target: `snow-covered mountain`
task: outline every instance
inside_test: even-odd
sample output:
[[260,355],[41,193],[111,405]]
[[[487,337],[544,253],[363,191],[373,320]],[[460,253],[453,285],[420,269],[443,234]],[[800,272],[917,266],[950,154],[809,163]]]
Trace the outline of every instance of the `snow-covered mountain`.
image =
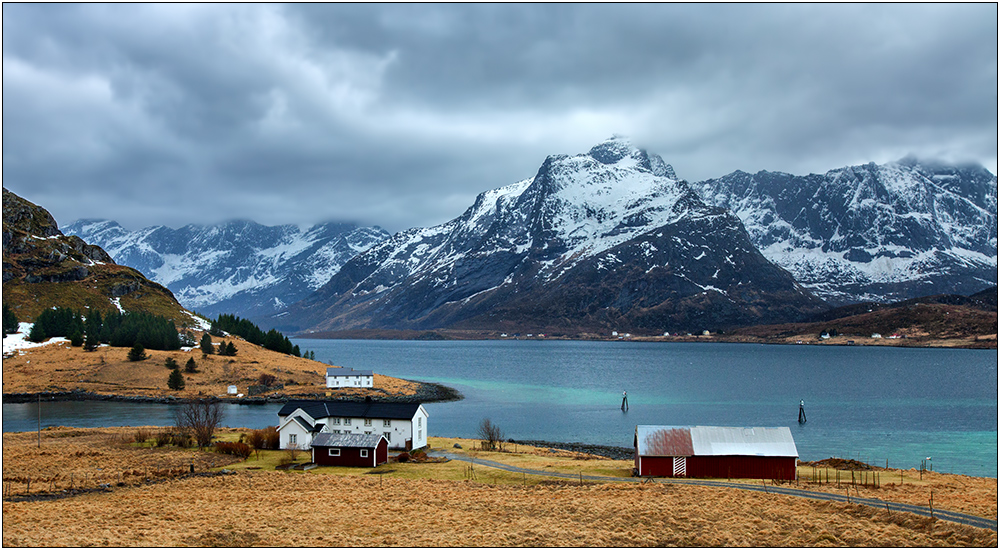
[[293,225],[267,226],[248,221],[236,221],[208,226],[190,225],[177,229],[157,225],[130,232],[112,220],[78,220],[64,229],[64,233],[76,235],[103,248],[119,263],[135,268],[171,290],[185,307],[213,316],[219,313],[233,313],[243,317],[254,318],[271,314],[304,297],[328,281],[348,259],[390,235],[379,227],[358,227],[352,224],[326,223],[305,228]]
[[355,328],[461,328],[585,330],[617,329],[659,331],[716,329],[741,324],[793,319],[826,306],[796,283],[788,273],[767,261],[755,248],[739,220],[728,211],[708,205],[657,156],[635,148],[624,139],[613,138],[578,156],[548,156],[533,178],[480,194],[466,213],[440,226],[402,231],[352,259],[318,291],[273,318],[269,323],[287,330],[325,330]]
[[706,202],[732,210],[742,221],[755,244],[767,258],[791,272],[797,281],[834,305],[865,301],[887,302],[935,294],[970,294],[997,284],[997,177],[981,166],[957,166],[908,158],[878,166],[872,163],[803,176],[763,171],[753,174],[740,171],[692,185]]

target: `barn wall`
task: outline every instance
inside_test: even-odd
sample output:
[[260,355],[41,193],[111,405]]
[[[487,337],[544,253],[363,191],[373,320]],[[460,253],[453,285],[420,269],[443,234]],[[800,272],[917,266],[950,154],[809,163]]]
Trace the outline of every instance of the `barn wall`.
[[314,447],[314,463],[325,466],[372,467],[372,455],[378,451],[375,449],[368,449],[369,453],[369,457],[360,457],[360,448],[341,448],[341,452],[340,456],[329,456],[329,447]]
[[[687,478],[737,478],[795,480],[796,472],[796,457],[722,456],[693,456],[686,459]],[[641,458],[641,467],[640,476],[673,477],[673,457],[645,457]]]

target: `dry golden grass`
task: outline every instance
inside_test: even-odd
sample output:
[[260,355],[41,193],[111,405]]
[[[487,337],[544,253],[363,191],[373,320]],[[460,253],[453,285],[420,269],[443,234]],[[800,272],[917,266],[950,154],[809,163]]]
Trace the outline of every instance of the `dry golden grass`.
[[[128,486],[56,500],[3,503],[3,546],[14,546],[495,546],[997,546],[996,532],[858,506],[731,489],[640,483],[582,484],[553,481],[523,485],[513,481],[503,484],[466,480],[414,479],[407,475],[398,478],[386,470],[433,471],[452,464],[393,464],[380,468],[384,476],[363,475],[368,469],[354,470],[351,475],[243,470],[228,476],[179,478],[159,484]],[[221,460],[228,457],[179,449],[169,451],[121,446],[113,437],[136,429],[58,429],[44,430],[41,450],[35,448],[35,433],[3,434],[4,476],[33,468],[55,473],[119,467],[137,469],[144,464],[186,468],[192,458]],[[542,456],[547,450],[517,448],[520,454],[475,452],[490,460],[563,461],[578,469],[617,461]],[[962,476],[924,475],[928,486],[940,487]],[[461,441],[467,452],[470,441],[434,438],[432,445]],[[228,430],[223,437],[234,438],[242,430]],[[991,480],[995,502],[997,480]]]
[[[246,394],[249,385],[255,384],[260,374],[274,374],[284,388],[275,392],[290,396],[317,394],[363,398],[368,395],[385,395],[375,390],[383,390],[393,395],[412,395],[421,387],[417,383],[375,374],[374,388],[350,388],[327,390],[325,386],[325,372],[328,365],[320,362],[273,352],[235,337],[214,338],[216,344],[223,340],[233,342],[238,351],[236,357],[204,356],[198,348],[191,351],[167,351],[147,350],[148,359],[137,362],[127,361],[128,348],[102,347],[93,352],[86,352],[79,348],[71,348],[68,343],[60,343],[24,350],[20,355],[3,359],[3,393],[65,392],[77,389],[101,394],[160,397],[166,396],[189,397],[217,396],[227,398],[227,386],[236,384],[240,393]],[[164,365],[168,357],[172,358],[183,368],[189,358],[195,358],[199,373],[184,373],[186,385],[182,392],[167,389],[167,379],[170,372]],[[195,332],[196,339],[200,341],[201,333]]]

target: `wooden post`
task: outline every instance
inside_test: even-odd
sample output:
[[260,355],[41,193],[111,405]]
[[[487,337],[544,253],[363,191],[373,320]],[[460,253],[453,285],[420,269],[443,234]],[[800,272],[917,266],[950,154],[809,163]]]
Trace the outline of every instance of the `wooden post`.
[[37,447],[40,448],[40,440],[41,418],[40,397],[40,393],[37,397],[38,397],[37,409],[38,415],[38,438]]

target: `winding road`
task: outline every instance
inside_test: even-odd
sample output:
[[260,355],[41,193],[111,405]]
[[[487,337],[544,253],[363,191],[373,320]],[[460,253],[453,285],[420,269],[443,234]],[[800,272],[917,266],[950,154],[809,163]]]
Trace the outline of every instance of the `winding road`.
[[868,498],[852,497],[840,494],[820,492],[777,486],[757,485],[705,480],[684,480],[661,478],[646,478],[587,475],[536,470],[518,467],[482,459],[477,459],[462,455],[434,450],[428,454],[454,460],[458,460],[515,473],[578,480],[610,482],[648,482],[670,484],[721,487],[793,496],[826,501],[845,502],[898,512],[906,512],[984,529],[998,530],[998,520],[943,510],[931,510],[927,507]]

